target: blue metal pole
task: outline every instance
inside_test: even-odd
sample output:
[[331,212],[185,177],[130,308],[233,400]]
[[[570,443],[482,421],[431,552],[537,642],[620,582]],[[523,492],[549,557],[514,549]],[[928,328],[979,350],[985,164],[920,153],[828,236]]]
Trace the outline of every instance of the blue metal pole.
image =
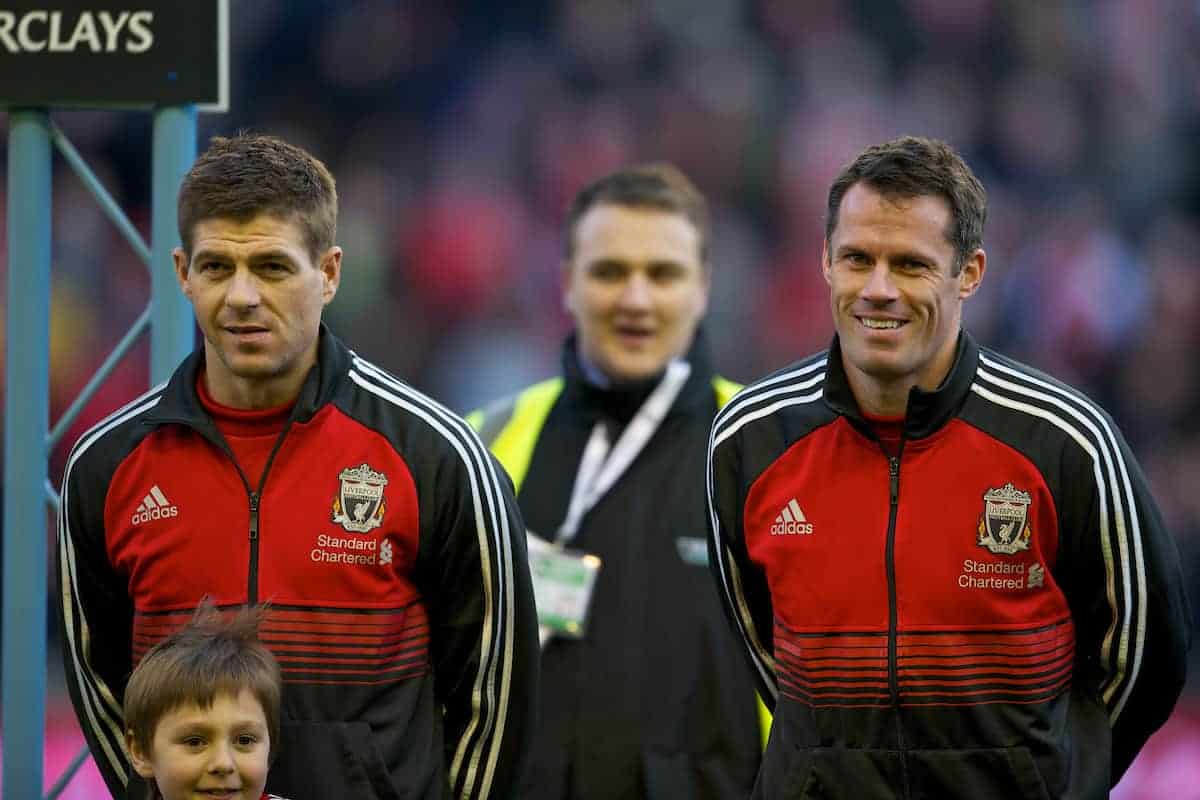
[[75,775],[87,760],[91,753],[86,745],[80,749],[62,774],[55,783],[48,791],[44,800],[57,800],[61,795]]
[[197,112],[194,105],[155,109],[153,123],[151,266],[151,345],[150,384],[154,385],[166,380],[183,359],[193,348],[193,313],[189,303],[179,290],[173,267],[172,250],[179,245],[176,217],[177,193],[183,177],[195,159],[197,134]]
[[136,343],[149,324],[152,309],[148,306],[94,374],[67,410],[59,419],[47,437],[47,449],[52,452],[62,437],[79,416],[103,383],[115,369],[120,361]]
[[52,140],[62,155],[91,193],[103,211],[116,226],[147,267],[151,267],[151,254],[149,248],[133,224],[63,132],[55,125],[51,125]]
[[2,653],[3,682],[0,695],[4,749],[3,784],[5,795],[14,798],[41,798],[46,680],[47,577],[47,535],[44,490],[48,465],[46,444],[49,386],[49,316],[51,244],[51,147],[48,113],[43,110],[22,109],[9,111],[8,184],[8,275],[4,471]]

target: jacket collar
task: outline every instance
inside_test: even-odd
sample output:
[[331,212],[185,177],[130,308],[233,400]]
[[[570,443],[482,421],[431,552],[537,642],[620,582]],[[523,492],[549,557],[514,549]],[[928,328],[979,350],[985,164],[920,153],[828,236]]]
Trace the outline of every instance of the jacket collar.
[[[322,322],[319,333],[317,362],[306,377],[291,416],[292,422],[306,422],[331,400],[337,388],[349,369],[353,354]],[[144,416],[145,424],[154,425],[173,423],[186,424],[205,431],[216,430],[211,418],[203,407],[196,393],[196,381],[204,362],[204,350],[202,346],[188,356],[169,378],[159,403]]]
[[[975,376],[979,357],[979,346],[965,330],[960,330],[954,363],[942,383],[934,391],[925,391],[915,386],[910,390],[904,424],[904,436],[909,439],[925,438],[936,432],[956,414],[966,399]],[[862,432],[872,436],[872,426],[863,416],[846,377],[839,340],[835,333],[829,352],[824,389],[824,400],[833,411],[844,416]]]
[[[576,333],[571,333],[563,345],[562,362],[565,384],[564,399],[580,408],[591,418],[606,417],[614,419],[623,424],[631,419],[662,378],[662,373],[642,381],[605,387],[596,386],[586,375],[578,354]],[[692,369],[688,379],[668,414],[668,416],[704,403],[715,402],[712,386],[713,368],[702,326],[697,331],[685,357]]]

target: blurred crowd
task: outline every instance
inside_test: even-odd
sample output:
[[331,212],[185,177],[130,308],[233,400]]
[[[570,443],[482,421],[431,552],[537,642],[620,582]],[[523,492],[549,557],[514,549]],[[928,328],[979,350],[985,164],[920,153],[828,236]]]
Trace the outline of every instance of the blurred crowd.
[[[862,147],[907,132],[944,138],[962,152],[989,190],[988,273],[982,291],[967,304],[967,324],[980,341],[1081,387],[1112,411],[1146,470],[1195,588],[1200,583],[1200,267],[1200,35],[1200,5],[1186,0],[537,0],[515,4],[481,0],[259,0],[232,3],[231,109],[200,118],[200,139],[244,129],[274,133],[307,147],[328,163],[338,180],[346,278],[327,319],[360,352],[461,411],[556,371],[559,343],[569,324],[560,301],[561,228],[568,200],[589,179],[631,161],[669,160],[687,172],[708,196],[713,211],[714,291],[706,328],[720,369],[732,379],[750,380],[829,343],[828,293],[819,273],[826,187],[838,168]],[[53,421],[147,303],[150,285],[144,268],[60,159],[54,172]],[[149,231],[149,114],[75,111],[53,116],[144,232]],[[145,344],[92,403],[75,433],[147,385]]]

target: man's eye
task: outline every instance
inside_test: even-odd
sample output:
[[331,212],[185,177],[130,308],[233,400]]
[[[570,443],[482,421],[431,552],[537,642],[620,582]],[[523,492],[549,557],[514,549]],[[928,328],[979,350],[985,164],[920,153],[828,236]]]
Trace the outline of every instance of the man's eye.
[[624,271],[618,265],[610,263],[602,263],[593,265],[589,271],[591,276],[596,279],[608,281],[620,279]]
[[666,283],[683,278],[684,273],[683,268],[675,264],[664,264],[652,267],[649,273],[650,279],[657,283]]
[[225,265],[219,262],[207,261],[199,263],[196,267],[197,270],[202,273],[209,274],[218,272],[224,269]]
[[251,734],[242,734],[236,737],[236,744],[240,747],[246,748],[253,747],[258,741],[258,737]]
[[266,272],[270,274],[283,274],[289,271],[289,269],[287,265],[281,262],[265,262],[261,268]]
[[204,747],[206,743],[205,738],[198,736],[187,736],[182,741],[184,745],[190,748],[197,749]]

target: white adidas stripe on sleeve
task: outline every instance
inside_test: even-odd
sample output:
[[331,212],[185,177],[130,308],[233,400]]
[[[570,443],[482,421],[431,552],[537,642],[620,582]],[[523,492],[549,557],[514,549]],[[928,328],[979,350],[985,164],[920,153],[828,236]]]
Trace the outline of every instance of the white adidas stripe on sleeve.
[[[465,730],[449,770],[451,785],[456,784],[462,778],[464,795],[486,797],[490,792],[506,722],[511,682],[514,627],[514,577],[507,514],[501,504],[502,493],[493,463],[474,431],[452,412],[356,355],[349,378],[361,388],[413,414],[428,424],[449,442],[467,467],[478,532],[487,609],[481,635],[479,668],[474,683],[472,717]],[[492,565],[491,554],[496,553],[499,563]],[[497,569],[504,577],[497,579],[492,571]]]
[[91,648],[91,631],[86,611],[80,603],[75,546],[70,534],[70,488],[71,474],[80,457],[106,434],[116,427],[156,405],[165,383],[157,386],[104,419],[81,437],[69,455],[64,477],[58,524],[58,533],[61,568],[60,579],[65,638],[71,677],[78,686],[81,706],[77,711],[81,724],[86,724],[100,745],[100,752],[93,752],[93,756],[104,761],[123,783],[128,783],[127,762],[121,704],[111,688],[92,668],[88,658]]
[[[827,365],[827,359],[823,357],[818,360],[746,388],[718,413],[711,430],[708,450],[706,484],[708,507],[712,528],[718,573],[727,602],[733,610],[739,631],[749,648],[756,669],[774,699],[778,693],[774,658],[758,636],[753,617],[746,601],[740,571],[730,551],[722,540],[720,519],[716,507],[714,480],[714,457],[717,449],[745,425],[768,416],[785,407],[810,403],[820,399],[825,373],[821,370]],[[782,398],[764,407],[753,408],[758,404],[776,398]],[[816,391],[805,394],[795,394],[816,387]],[[819,373],[801,381],[815,371]]]
[[[1144,648],[1147,600],[1146,578],[1141,543],[1141,529],[1127,467],[1107,416],[1082,395],[1069,391],[981,354],[981,364],[972,391],[997,404],[1044,419],[1066,433],[1091,457],[1094,467],[1093,475],[1100,501],[1100,546],[1106,573],[1106,595],[1113,613],[1113,620],[1103,640],[1101,657],[1111,670],[1102,688],[1102,695],[1109,708],[1110,721],[1116,723],[1137,680]],[[1122,590],[1122,601],[1118,602],[1116,589],[1118,579]],[[1118,552],[1110,545],[1115,531]]]

